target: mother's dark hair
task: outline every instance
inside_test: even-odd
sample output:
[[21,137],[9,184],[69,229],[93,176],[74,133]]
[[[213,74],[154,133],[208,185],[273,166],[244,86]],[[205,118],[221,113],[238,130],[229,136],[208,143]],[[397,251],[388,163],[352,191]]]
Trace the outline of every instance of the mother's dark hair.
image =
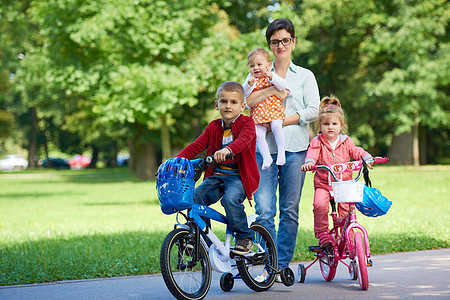
[[286,18],[275,19],[272,23],[270,23],[266,31],[266,39],[267,43],[269,43],[271,36],[276,32],[280,30],[284,29],[290,33],[291,37],[295,37],[295,31],[294,26],[290,19]]

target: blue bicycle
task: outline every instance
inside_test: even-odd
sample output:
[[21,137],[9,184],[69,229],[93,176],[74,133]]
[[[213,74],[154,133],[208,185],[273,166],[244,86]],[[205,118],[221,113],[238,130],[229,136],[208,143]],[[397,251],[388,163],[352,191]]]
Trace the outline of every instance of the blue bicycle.
[[[212,208],[194,203],[193,194],[195,183],[207,168],[213,167],[215,161],[211,155],[203,159],[197,159],[190,161],[184,158],[172,158],[163,163],[158,170],[157,179],[158,196],[163,213],[168,214],[177,213],[177,222],[174,226],[174,230],[167,235],[162,245],[160,255],[160,266],[164,281],[169,290],[176,299],[203,299],[209,291],[212,276],[211,268],[218,272],[223,273],[220,279],[220,286],[223,291],[227,292],[231,290],[234,284],[234,280],[240,278],[251,289],[255,291],[266,291],[273,285],[278,274],[286,286],[292,285],[295,280],[295,275],[289,267],[278,272],[278,259],[276,246],[272,237],[266,228],[255,221],[257,215],[249,216],[247,220],[250,228],[254,231],[253,241],[254,245],[250,253],[242,256],[233,254],[231,242],[233,234],[228,227],[226,217]],[[221,241],[207,225],[205,220],[213,220],[227,225],[225,242]],[[180,216],[184,218],[183,222],[178,221]]]

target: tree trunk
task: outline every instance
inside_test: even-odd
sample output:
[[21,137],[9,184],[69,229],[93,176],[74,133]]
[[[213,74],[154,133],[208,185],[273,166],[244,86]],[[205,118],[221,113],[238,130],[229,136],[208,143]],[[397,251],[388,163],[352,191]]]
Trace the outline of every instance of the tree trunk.
[[413,163],[412,156],[412,149],[413,145],[412,136],[412,132],[408,133],[405,133],[398,136],[394,136],[390,147],[388,152],[388,156],[392,164],[410,165]]
[[28,168],[35,168],[37,167],[36,162],[36,158],[35,160],[36,155],[38,140],[39,129],[38,126],[38,120],[36,110],[33,106],[30,111],[31,117],[31,135],[29,143],[28,152]]
[[128,166],[130,171],[134,173],[135,173],[137,169],[135,155],[135,147],[134,143],[132,139],[131,139],[127,141],[130,156],[128,162]]
[[111,166],[114,168],[118,166],[118,146],[117,142],[112,143],[114,144],[114,153],[113,158],[111,162]]
[[145,126],[137,123],[136,126],[136,133],[135,137],[133,141],[133,164],[136,168],[136,172],[139,180],[150,180],[155,179],[156,167],[156,145],[150,142],[149,133]]
[[156,153],[155,149],[156,149],[155,145],[149,142],[140,143],[135,146],[136,149],[135,154],[136,164],[137,168],[136,170],[138,178],[143,181],[155,179],[156,167],[155,161]]
[[96,164],[98,160],[99,150],[100,149],[96,146],[92,146],[93,150],[91,161],[90,163],[87,167],[87,169],[92,169],[96,168]]
[[170,133],[169,128],[167,124],[167,114],[162,114],[161,117],[161,140],[162,156],[162,160],[163,162],[172,157],[171,146],[170,137]]
[[419,144],[420,160],[420,164],[422,165],[426,165],[428,162],[429,164],[428,157],[428,139],[426,127],[419,125]]
[[48,142],[47,144],[47,142],[46,129],[44,125],[44,129],[45,130],[41,131],[42,141],[44,147],[45,157],[46,158],[48,162],[48,166],[51,167],[52,167],[52,161],[49,160]]
[[417,113],[416,113],[414,125],[412,131],[412,140],[413,138],[412,152],[413,160],[415,168],[418,168],[420,165],[420,160],[419,141],[419,124],[417,116]]

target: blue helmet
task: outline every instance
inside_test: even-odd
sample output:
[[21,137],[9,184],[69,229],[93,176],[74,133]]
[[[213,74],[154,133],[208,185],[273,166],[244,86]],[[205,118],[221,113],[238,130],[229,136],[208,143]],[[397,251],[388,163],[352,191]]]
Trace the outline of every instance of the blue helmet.
[[192,179],[194,176],[194,168],[192,164],[188,159],[181,157],[175,157],[169,159],[162,164],[158,169],[157,176],[157,184],[169,178],[188,178]]
[[190,208],[193,204],[193,194],[195,186],[195,181],[193,180],[194,174],[194,168],[192,164],[188,159],[181,157],[177,157],[166,160],[159,168],[157,175],[157,185],[156,183],[161,209],[166,214],[171,214],[184,209]]
[[365,186],[364,189],[363,202],[356,202],[355,204],[357,208],[363,215],[371,217],[376,217],[381,216],[387,213],[393,203],[386,198],[381,193],[377,188],[373,188]]

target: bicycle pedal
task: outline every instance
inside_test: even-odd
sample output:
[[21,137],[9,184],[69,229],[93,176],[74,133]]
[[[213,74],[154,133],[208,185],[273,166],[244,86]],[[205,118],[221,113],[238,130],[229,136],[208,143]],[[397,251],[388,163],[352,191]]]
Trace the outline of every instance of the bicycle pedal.
[[310,252],[321,252],[325,250],[322,248],[323,247],[318,246],[309,246],[309,248],[308,248]]
[[373,265],[373,263],[371,259],[368,259],[367,262],[367,267],[372,267]]

